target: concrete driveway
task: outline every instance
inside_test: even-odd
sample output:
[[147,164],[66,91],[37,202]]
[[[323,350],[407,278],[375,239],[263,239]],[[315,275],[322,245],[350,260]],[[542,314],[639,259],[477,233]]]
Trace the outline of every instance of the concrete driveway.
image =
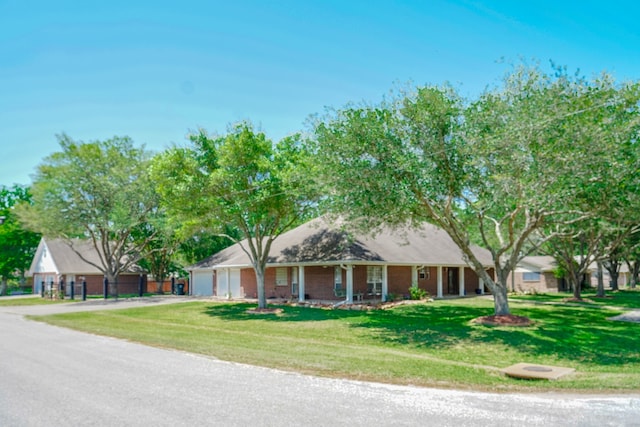
[[[0,426],[175,426],[190,425],[241,426],[385,426],[640,426],[640,395],[577,395],[550,393],[540,394],[497,394],[398,386],[315,377],[226,362],[187,353],[150,347],[125,341],[78,332],[27,320],[22,315],[27,313],[42,314],[52,311],[80,310],[81,304],[0,308]],[[88,309],[115,308],[185,301],[189,299],[163,299],[83,304]]]

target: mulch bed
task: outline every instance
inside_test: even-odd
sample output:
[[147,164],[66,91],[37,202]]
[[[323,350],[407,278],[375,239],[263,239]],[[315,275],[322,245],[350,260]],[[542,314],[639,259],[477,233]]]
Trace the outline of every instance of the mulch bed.
[[283,312],[283,308],[254,308],[246,311],[249,314],[279,314]]
[[493,315],[489,316],[484,316],[474,319],[473,323],[492,326],[510,326],[523,327],[530,326],[534,323],[528,318],[523,316],[511,315]]
[[595,304],[595,301],[592,300],[587,298],[578,298],[572,297],[570,298],[565,298],[561,301],[563,302],[576,303],[584,303]]

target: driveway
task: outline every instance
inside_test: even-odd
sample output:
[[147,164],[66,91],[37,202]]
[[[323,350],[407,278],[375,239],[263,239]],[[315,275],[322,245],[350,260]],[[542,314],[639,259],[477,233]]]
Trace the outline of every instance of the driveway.
[[[420,388],[321,378],[226,362],[183,352],[150,347],[130,342],[78,332],[27,320],[21,314],[43,314],[48,311],[79,310],[82,304],[0,308],[0,426],[175,426],[190,425],[243,426],[369,426],[376,425],[415,426],[640,426],[640,395],[630,395],[500,394]],[[167,298],[162,301],[125,301],[84,304],[89,309],[168,303],[189,300]]]

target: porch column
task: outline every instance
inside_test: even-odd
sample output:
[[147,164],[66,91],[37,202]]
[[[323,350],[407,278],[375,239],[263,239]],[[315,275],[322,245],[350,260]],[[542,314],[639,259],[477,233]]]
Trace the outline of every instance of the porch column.
[[483,278],[479,278],[479,283],[480,295],[484,295],[484,282]]
[[443,298],[443,275],[442,266],[438,265],[437,268],[437,298]]
[[464,296],[465,294],[465,275],[464,277],[465,268],[466,267],[462,266],[460,267],[459,268],[459,296]]
[[346,268],[346,302],[349,303],[353,303],[353,265],[347,265]]
[[304,302],[305,300],[305,293],[304,270],[304,266],[299,266],[298,271],[298,286],[299,298],[299,302]]
[[226,278],[227,290],[226,295],[227,299],[231,299],[230,282],[230,269],[228,268],[225,269]]
[[411,275],[411,287],[418,287],[418,267],[416,266],[412,266]]
[[383,265],[382,268],[382,286],[381,293],[382,291],[381,299],[382,301],[386,301],[388,292],[388,270],[387,265]]

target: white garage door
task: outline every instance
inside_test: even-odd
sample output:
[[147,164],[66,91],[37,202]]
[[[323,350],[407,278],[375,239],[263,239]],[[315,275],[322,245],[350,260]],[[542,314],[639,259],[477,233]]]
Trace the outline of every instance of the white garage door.
[[192,276],[193,281],[192,286],[192,294],[202,296],[209,296],[213,295],[213,271],[209,270],[210,271],[193,271]]
[[236,298],[242,298],[240,282],[240,269],[221,269],[216,271],[217,279],[217,296]]

